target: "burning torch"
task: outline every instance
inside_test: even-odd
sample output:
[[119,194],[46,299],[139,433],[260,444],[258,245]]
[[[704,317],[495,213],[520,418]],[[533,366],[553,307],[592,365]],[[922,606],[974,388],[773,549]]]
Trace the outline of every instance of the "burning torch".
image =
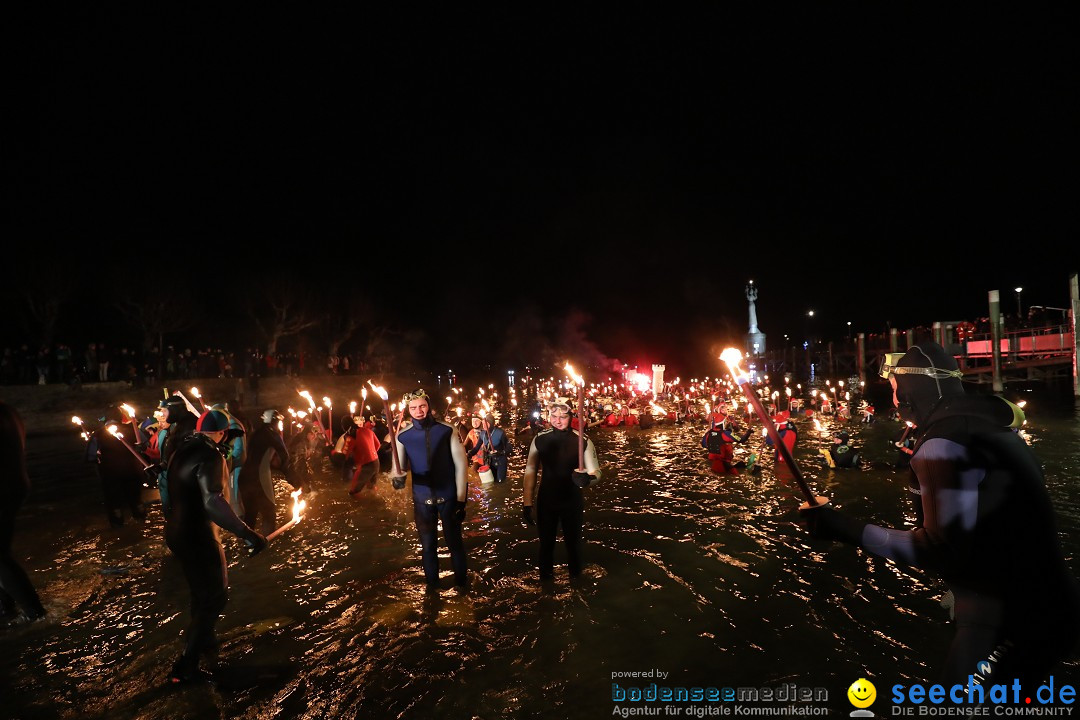
[[569,375],[578,387],[578,413],[579,417],[578,448],[578,471],[583,473],[587,472],[584,463],[584,432],[586,419],[584,413],[584,378],[576,373],[568,361],[563,368]]
[[401,475],[396,440],[396,431],[390,407],[387,402],[388,400],[388,392],[381,386],[377,386],[368,381],[376,394],[382,398],[384,407],[384,413],[386,417],[391,440],[393,469],[395,476]]
[[720,357],[728,366],[729,370],[737,385],[742,389],[743,393],[763,423],[773,443],[791,470],[795,479],[803,493],[809,506],[815,506],[819,504],[819,498],[813,495],[805,481],[789,450],[781,440],[772,420],[767,414],[757,395],[749,385],[750,377],[739,366],[742,356],[740,351],[734,348],[726,348]]
[[266,536],[267,542],[271,541],[282,533],[298,524],[302,519],[301,513],[306,507],[306,501],[298,499],[303,490],[297,489],[292,492],[293,504],[292,510],[293,516],[289,521]]
[[328,396],[324,396],[323,401],[327,408],[328,418],[328,426],[326,429],[326,435],[328,444],[333,444],[333,435],[332,412],[332,401]]
[[144,469],[150,466],[150,463],[141,455],[131,445],[118,430],[116,425],[109,425],[106,429],[109,433],[119,440],[140,463]]

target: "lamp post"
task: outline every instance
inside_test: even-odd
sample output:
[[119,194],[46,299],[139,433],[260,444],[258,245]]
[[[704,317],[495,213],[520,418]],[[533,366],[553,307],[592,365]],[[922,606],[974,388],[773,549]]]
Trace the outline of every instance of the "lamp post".
[[1022,314],[1021,293],[1023,288],[1019,286],[1015,288],[1016,296],[1017,294],[1018,312],[1018,319],[1022,318]]

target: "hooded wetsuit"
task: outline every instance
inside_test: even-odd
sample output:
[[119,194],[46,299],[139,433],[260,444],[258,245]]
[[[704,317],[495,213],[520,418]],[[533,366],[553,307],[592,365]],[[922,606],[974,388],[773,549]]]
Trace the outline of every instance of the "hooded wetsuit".
[[[909,531],[869,525],[851,528],[859,545],[874,554],[940,574],[953,593],[956,631],[944,669],[945,683],[966,685],[969,674],[978,682],[1001,683],[1017,677],[1029,693],[1076,644],[1080,634],[1080,590],[1065,562],[1040,463],[1024,439],[1014,430],[1022,424],[1022,410],[996,396],[965,396],[955,360],[934,342],[916,345],[902,357],[895,371],[896,395],[902,419],[916,423],[920,434],[910,461],[912,484],[923,510],[919,526]],[[993,677],[988,680],[977,671],[980,661],[994,659]]]
[[276,527],[276,509],[274,498],[271,464],[274,453],[278,455],[282,469],[288,480],[290,456],[281,434],[273,424],[260,422],[250,437],[247,449],[247,456],[238,476],[238,485],[244,510],[243,519],[249,526],[255,526],[258,522],[261,534],[270,534]]
[[165,514],[165,543],[181,563],[191,598],[191,620],[186,633],[185,651],[173,672],[180,677],[189,676],[197,668],[199,652],[215,647],[214,630],[219,616],[227,602],[228,578],[224,552],[220,542],[218,527],[228,530],[247,542],[260,542],[254,532],[235,515],[225,496],[228,474],[225,458],[228,449],[214,443],[201,433],[188,437],[182,444],[176,447],[167,478],[170,502]]

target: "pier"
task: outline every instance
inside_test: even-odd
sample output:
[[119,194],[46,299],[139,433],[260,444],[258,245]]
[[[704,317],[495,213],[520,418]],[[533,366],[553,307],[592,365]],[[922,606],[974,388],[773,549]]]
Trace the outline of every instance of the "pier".
[[1006,383],[1022,381],[1063,382],[1071,377],[1074,396],[1080,397],[1077,369],[1078,351],[1076,325],[1080,299],[1076,273],[1070,277],[1070,302],[1068,308],[1055,308],[1062,311],[1062,321],[1041,326],[1006,329],[1000,312],[998,291],[989,291],[989,330],[980,331],[974,323],[966,321],[938,321],[927,327],[918,327],[905,330],[892,329],[887,333],[861,333],[841,341],[818,342],[804,347],[790,347],[759,353],[767,372],[809,379],[810,375],[841,376],[856,376],[864,380],[872,380],[885,353],[902,352],[922,341],[936,341],[955,357],[968,382],[993,385],[994,391],[1000,392]]

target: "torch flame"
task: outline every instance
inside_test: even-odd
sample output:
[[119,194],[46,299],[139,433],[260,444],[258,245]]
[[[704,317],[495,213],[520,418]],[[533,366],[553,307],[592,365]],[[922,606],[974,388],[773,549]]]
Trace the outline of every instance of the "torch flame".
[[310,392],[306,390],[302,391],[298,391],[298,394],[303,397],[308,401],[310,410],[315,410],[316,405],[311,396]]
[[565,363],[564,369],[567,373],[573,380],[576,384],[584,386],[584,380],[582,376],[576,373],[572,365],[568,362]]
[[376,386],[369,379],[368,383],[372,388],[374,392],[382,398],[384,402],[388,399],[388,394],[386,390],[381,386]]
[[107,433],[108,432],[116,437],[121,438],[122,434],[118,432],[118,427],[114,424],[106,426]]
[[748,381],[749,377],[739,366],[742,359],[742,354],[738,349],[729,347],[721,353],[720,359],[727,364],[730,372],[736,383],[740,385]]
[[322,398],[323,402],[328,409],[333,407],[332,406],[332,402],[330,398],[325,396]]
[[349,405],[350,411],[350,415],[354,415],[356,414],[357,402],[355,401],[351,401]]
[[302,519],[301,513],[306,507],[306,501],[299,498],[302,491],[300,488],[291,493],[293,500],[293,505],[292,510],[293,514],[292,521],[294,524],[299,523]]
[[72,416],[71,421],[73,424],[80,425],[80,427],[83,423],[83,421],[77,416]]
[[191,390],[192,395],[198,399],[201,399],[201,395],[200,392],[197,387],[192,387]]
[[135,409],[131,406],[127,404],[123,404],[119,407],[124,410],[131,419],[134,419],[136,415]]

